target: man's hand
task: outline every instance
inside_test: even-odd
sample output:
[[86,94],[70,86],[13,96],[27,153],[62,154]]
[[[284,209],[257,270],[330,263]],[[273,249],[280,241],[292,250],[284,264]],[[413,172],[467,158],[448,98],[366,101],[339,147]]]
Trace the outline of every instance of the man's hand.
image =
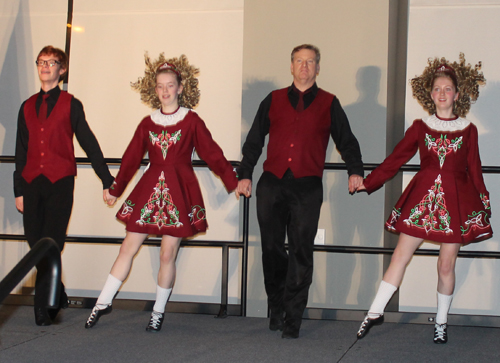
[[249,179],[241,179],[243,180],[239,180],[238,185],[235,192],[237,199],[239,200],[240,195],[243,195],[248,198],[251,196],[252,188],[252,181]]
[[363,182],[363,177],[354,174],[349,177],[349,192],[352,193],[356,192],[359,188],[363,187],[364,189]]
[[24,207],[23,196],[20,196],[15,198],[15,203],[16,207],[20,213],[23,213],[24,211]]

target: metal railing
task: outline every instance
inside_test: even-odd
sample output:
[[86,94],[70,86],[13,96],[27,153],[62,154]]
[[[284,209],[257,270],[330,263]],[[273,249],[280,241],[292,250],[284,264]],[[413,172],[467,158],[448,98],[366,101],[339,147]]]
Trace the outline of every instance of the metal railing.
[[[227,317],[228,297],[228,280],[229,248],[242,248],[242,269],[240,302],[241,300],[241,315],[246,316],[248,261],[249,215],[249,202],[248,198],[243,198],[244,203],[243,212],[242,241],[217,241],[185,240],[181,241],[181,247],[215,247],[222,248],[221,298],[220,308],[218,317]],[[395,248],[353,246],[331,245],[314,245],[314,252],[340,253],[381,254],[388,255],[393,253]],[[65,242],[74,243],[94,243],[121,244],[123,238],[90,237],[68,236]],[[457,256],[467,258],[489,258],[496,259],[500,258],[500,252],[492,251],[460,251]],[[439,256],[439,250],[429,249],[418,249],[414,255],[427,256]],[[325,163],[325,170],[346,170],[345,163]],[[21,241],[25,240],[24,235],[0,234],[0,240],[14,240]],[[486,174],[500,174],[500,167],[483,166],[482,171]],[[420,169],[420,165],[403,165],[399,171],[415,172]],[[107,165],[120,165],[122,160],[118,158],[105,158]],[[158,246],[161,240],[152,238],[146,240],[143,244]],[[0,156],[0,162],[14,163],[14,156]],[[76,158],[77,164],[82,165],[90,165],[89,158]],[[206,162],[199,160],[193,160],[193,167],[207,167]],[[365,170],[373,170],[380,164],[364,164]],[[146,166],[149,161],[145,158],[141,164]],[[232,166],[238,166],[240,162],[232,161]]]
[[60,251],[55,241],[51,238],[45,237],[38,241],[25,256],[18,263],[4,279],[0,283],[0,303],[4,300],[17,285],[32,269],[41,259],[46,257],[50,267],[49,290],[47,305],[48,308],[57,308],[59,303],[61,272],[61,260]]

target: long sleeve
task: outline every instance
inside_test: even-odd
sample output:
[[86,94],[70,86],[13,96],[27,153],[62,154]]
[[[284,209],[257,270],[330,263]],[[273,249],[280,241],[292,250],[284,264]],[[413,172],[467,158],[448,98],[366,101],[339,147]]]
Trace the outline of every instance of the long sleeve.
[[194,143],[195,149],[200,158],[205,161],[213,172],[221,178],[227,190],[232,191],[236,189],[238,181],[237,182],[236,172],[234,171],[232,166],[225,157],[222,150],[218,144],[214,141],[210,132],[202,119],[198,117],[196,123],[195,128]]
[[342,158],[346,164],[349,176],[355,174],[364,177],[364,171],[360,148],[359,144],[351,129],[346,115],[337,97],[334,97],[331,107],[331,126],[330,131],[332,138],[334,141],[337,149],[340,153]]
[[137,128],[122,158],[121,166],[114,182],[109,191],[111,195],[119,198],[138,169],[145,154],[148,140],[144,135],[143,126],[142,128],[143,122],[141,122]]
[[253,170],[262,152],[265,142],[265,138],[269,132],[270,124],[269,113],[272,100],[272,93],[270,93],[261,103],[245,142],[242,149],[243,156],[238,172],[239,179],[252,179]]
[[23,196],[22,181],[22,173],[26,164],[27,158],[29,135],[24,115],[24,107],[25,103],[23,103],[20,108],[18,116],[18,123],[16,140],[15,159],[15,166],[16,168],[13,175],[14,179],[14,193],[15,197]]
[[95,172],[101,180],[103,184],[103,189],[109,188],[113,182],[113,178],[109,171],[108,167],[104,160],[104,157],[98,142],[95,136],[91,130],[86,120],[82,103],[80,101],[73,97],[71,104],[71,120],[73,129],[76,137],[80,145],[87,155]]
[[393,177],[397,173],[401,166],[407,162],[418,151],[418,132],[416,123],[414,122],[412,126],[407,130],[404,137],[396,146],[391,154],[374,170],[365,178],[364,185],[369,194],[380,188],[385,182]]
[[484,182],[478,144],[478,133],[476,125],[471,124],[471,129],[468,148],[469,152],[467,156],[468,166],[468,172],[471,179],[476,189],[480,194],[480,196],[486,211],[491,215],[491,210],[489,194],[487,190]]

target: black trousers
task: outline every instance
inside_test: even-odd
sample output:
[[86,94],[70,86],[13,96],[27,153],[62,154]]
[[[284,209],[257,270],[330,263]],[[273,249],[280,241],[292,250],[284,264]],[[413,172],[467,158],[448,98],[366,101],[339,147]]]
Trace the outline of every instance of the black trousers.
[[[313,269],[313,251],[323,197],[323,189],[321,177],[307,177],[295,179],[280,179],[268,172],[264,172],[258,182],[256,191],[257,201],[257,214],[261,233],[264,279],[269,308],[273,311],[279,311],[284,310],[286,314],[286,322],[300,327],[303,313],[307,304],[309,288],[312,281]],[[285,239],[288,235],[288,254],[285,248]]]
[[[23,221],[25,233],[28,243],[32,248],[41,238],[48,237],[54,239],[61,251],[63,250],[69,221],[73,204],[74,182],[74,176],[65,177],[52,184],[45,176],[40,175],[30,183],[24,183],[23,194],[23,200],[24,206]],[[34,302],[35,308],[40,307],[46,307],[50,281],[50,269],[46,257],[37,264],[37,273],[35,285],[35,297]],[[64,286],[61,281],[61,295],[64,291]]]

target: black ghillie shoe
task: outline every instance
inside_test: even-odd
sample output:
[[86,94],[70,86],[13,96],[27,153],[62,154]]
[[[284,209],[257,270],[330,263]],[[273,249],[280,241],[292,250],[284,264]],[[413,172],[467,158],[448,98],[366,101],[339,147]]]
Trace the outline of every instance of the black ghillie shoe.
[[283,331],[284,325],[284,314],[283,310],[280,310],[276,312],[271,311],[270,317],[269,328],[272,331]]
[[85,329],[91,328],[96,324],[101,316],[104,315],[111,313],[112,309],[112,305],[108,305],[105,309],[100,309],[96,306],[95,305],[88,319],[85,324]]
[[436,323],[434,329],[434,337],[433,339],[434,343],[439,344],[443,344],[447,343],[448,339],[447,334],[447,323],[441,324]]
[[155,311],[154,310],[151,314],[150,320],[148,326],[146,327],[146,331],[151,332],[159,332],[161,329],[164,318],[164,313],[159,313]]
[[371,327],[377,325],[381,325],[384,321],[384,316],[383,314],[376,318],[372,319],[367,316],[369,315],[366,315],[357,333],[357,338],[360,339],[364,337],[369,331]]

